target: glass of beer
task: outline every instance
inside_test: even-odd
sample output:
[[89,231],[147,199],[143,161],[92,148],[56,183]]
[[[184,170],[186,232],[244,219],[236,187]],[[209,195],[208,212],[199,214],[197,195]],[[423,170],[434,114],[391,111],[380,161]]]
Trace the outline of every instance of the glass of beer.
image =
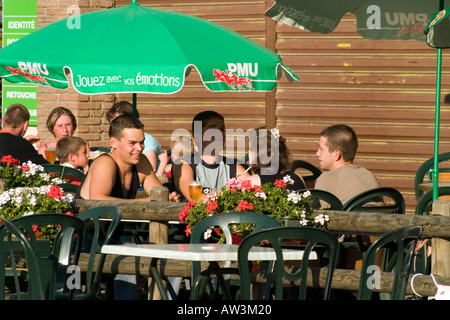
[[197,201],[201,199],[202,191],[202,183],[199,181],[191,181],[189,185],[189,193],[190,197],[193,201]]
[[55,148],[46,148],[45,151],[45,157],[47,160],[48,161],[53,164],[55,162],[56,158]]

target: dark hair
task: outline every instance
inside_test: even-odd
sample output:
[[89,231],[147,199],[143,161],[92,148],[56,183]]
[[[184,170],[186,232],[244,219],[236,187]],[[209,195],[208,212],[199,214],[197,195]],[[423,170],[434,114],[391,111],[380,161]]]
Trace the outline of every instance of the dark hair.
[[61,161],[59,162],[64,163],[68,161],[68,157],[70,153],[74,154],[78,154],[79,151],[82,146],[86,144],[85,140],[79,137],[71,136],[66,136],[58,140],[55,151],[56,157]]
[[[255,163],[251,163],[249,164],[253,173],[257,174],[261,174],[261,169],[271,167],[274,163],[263,163],[262,159],[267,158],[278,161],[278,171],[275,173],[283,173],[289,170],[291,165],[291,154],[286,144],[286,140],[280,135],[277,137],[273,136],[272,131],[267,127],[260,127],[254,130],[257,132],[249,137],[249,145],[251,149],[256,155]],[[272,154],[272,141],[278,141],[278,148],[274,150],[277,154]]]
[[[194,116],[192,123],[192,135],[197,146],[200,145],[199,141],[201,141],[201,138],[203,134],[203,131],[206,126],[211,119],[219,119],[223,121],[225,121],[223,116],[217,112],[209,110],[201,112]],[[202,132],[195,132],[195,123],[197,122],[201,122],[201,126]]]
[[64,107],[60,106],[52,110],[47,118],[46,124],[48,131],[54,135],[54,127],[57,121],[62,115],[66,115],[67,116],[71,119],[73,127],[73,131],[75,131],[77,127],[77,122],[75,117],[72,112],[68,109]]
[[128,128],[139,129],[143,131],[144,131],[144,126],[141,121],[137,118],[132,116],[124,115],[123,115],[116,118],[111,122],[109,130],[109,136],[120,140],[121,139],[123,130]]
[[17,128],[30,119],[30,114],[27,108],[21,104],[14,104],[7,108],[7,109],[4,116],[3,117],[4,125],[7,127],[13,128]]
[[[105,116],[109,123],[111,123],[114,119],[116,114],[120,115],[124,115],[133,116],[133,107],[131,103],[127,101],[121,101],[116,103],[106,112]],[[136,117],[139,118],[139,115],[137,109],[136,112]]]
[[337,150],[341,152],[344,161],[348,161],[352,162],[356,156],[356,152],[358,148],[358,140],[356,134],[352,128],[344,124],[337,124],[326,128],[319,134],[327,139],[327,145],[330,152]]

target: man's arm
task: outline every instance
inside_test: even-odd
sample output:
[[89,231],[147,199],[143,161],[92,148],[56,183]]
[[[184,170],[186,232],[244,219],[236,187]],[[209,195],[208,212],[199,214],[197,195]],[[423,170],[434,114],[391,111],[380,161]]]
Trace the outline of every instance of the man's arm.
[[[157,177],[147,157],[142,156],[137,166],[137,168],[141,184],[148,195],[150,195],[151,189],[154,187],[162,187],[161,183]],[[179,196],[176,192],[172,192],[174,193],[169,194],[169,201],[173,201],[177,202],[181,200]],[[150,201],[150,197],[146,198],[135,199],[138,201]]]
[[[112,158],[107,156],[103,156],[97,158],[91,165],[87,176],[84,184],[81,191],[81,195],[84,199],[99,200],[127,200],[121,198],[111,197],[110,195],[112,190],[115,183],[116,173],[116,164]],[[86,191],[88,191],[86,195]]]

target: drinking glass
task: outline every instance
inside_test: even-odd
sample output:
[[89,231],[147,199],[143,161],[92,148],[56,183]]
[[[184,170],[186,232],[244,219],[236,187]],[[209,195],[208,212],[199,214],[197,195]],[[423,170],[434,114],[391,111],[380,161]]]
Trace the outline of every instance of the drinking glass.
[[53,164],[55,162],[56,158],[55,148],[46,148],[45,151],[45,156],[47,160],[48,161]]
[[189,185],[189,194],[191,199],[195,201],[197,201],[201,199],[202,191],[202,183],[199,181],[191,181]]

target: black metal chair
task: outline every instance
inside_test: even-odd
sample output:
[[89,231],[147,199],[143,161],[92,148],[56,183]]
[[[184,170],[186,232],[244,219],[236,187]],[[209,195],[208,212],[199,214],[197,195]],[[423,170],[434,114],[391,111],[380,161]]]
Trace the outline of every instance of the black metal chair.
[[297,170],[305,170],[311,173],[312,174],[307,175],[301,174],[305,182],[307,188],[311,189],[314,188],[315,180],[320,176],[322,172],[320,169],[308,162],[303,160],[294,160],[291,165],[290,171],[294,172]]

